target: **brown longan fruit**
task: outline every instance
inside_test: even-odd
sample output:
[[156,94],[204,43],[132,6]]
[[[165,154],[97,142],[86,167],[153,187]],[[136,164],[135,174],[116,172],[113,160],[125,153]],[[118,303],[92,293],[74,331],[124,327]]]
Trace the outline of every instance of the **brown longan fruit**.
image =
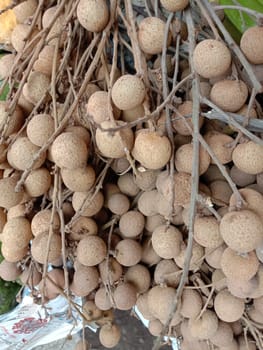
[[103,311],[111,309],[112,305],[112,303],[110,297],[106,288],[105,287],[101,287],[96,291],[95,295],[95,299],[94,300],[96,305],[99,309]]
[[148,307],[151,314],[156,318],[165,323],[167,320],[171,312],[176,292],[174,288],[170,287],[155,286],[149,290],[147,294],[148,296]]
[[159,171],[153,170],[147,170],[145,171],[138,171],[137,175],[135,177],[135,182],[136,184],[141,190],[146,191],[150,191],[154,189],[155,187],[157,177],[159,173]]
[[99,32],[103,30],[106,26],[108,22],[109,18],[109,11],[106,0],[80,0],[80,1],[77,7],[77,17],[81,25],[87,30],[93,32]]
[[37,0],[26,0],[17,5],[13,8],[14,13],[16,17],[17,22],[20,23],[24,23],[29,17],[33,16],[37,8],[38,3]]
[[132,197],[136,196],[139,192],[140,190],[136,183],[135,184],[135,179],[132,173],[127,173],[123,175],[120,175],[117,181],[117,184],[119,188],[122,193]]
[[151,335],[155,336],[159,336],[161,333],[163,329],[163,324],[157,319],[153,319],[155,320],[150,320],[148,325],[148,329]]
[[205,248],[205,259],[208,264],[215,269],[220,269],[221,267],[221,260],[223,253],[225,250],[227,246],[224,244],[223,244],[216,248]]
[[[204,136],[204,138],[207,143],[211,148],[217,158],[220,162],[220,163],[225,164],[229,163],[232,159],[232,149],[233,148],[229,147],[234,140],[231,136],[221,133],[217,131],[208,131]],[[215,164],[213,160],[211,160],[211,164]]]
[[227,278],[233,280],[237,279],[240,281],[244,281],[249,280],[255,276],[258,270],[260,263],[254,251],[252,251],[244,255],[239,254],[230,248],[226,248],[222,255],[221,260],[221,268],[223,272]]
[[244,311],[245,307],[245,304],[243,299],[237,298],[230,294],[230,292],[226,289],[221,291],[216,295],[216,296],[214,300],[214,308],[217,315],[222,321],[229,322],[234,322],[240,319]]
[[31,72],[28,78],[27,83],[23,86],[23,90],[22,90],[25,97],[28,101],[34,105],[38,104],[41,99],[46,95],[50,85],[50,77],[40,72],[34,71],[32,72]]
[[116,245],[115,252],[116,256],[115,257],[118,262],[123,266],[129,267],[138,264],[142,257],[142,248],[140,244],[136,241],[131,239],[123,239]]
[[16,188],[17,181],[16,177],[12,176],[14,177],[8,177],[1,179],[0,180],[0,194],[1,192],[0,201],[0,207],[7,209],[9,209],[19,204],[23,198],[24,194],[24,191],[22,190],[18,192],[15,191],[15,186]]
[[[160,19],[161,18],[155,17],[146,17],[139,23],[138,39],[141,50],[146,54],[154,55],[162,52],[163,45],[165,33],[165,22]],[[169,32],[167,40],[167,46],[169,46],[171,42],[171,33]]]
[[188,5],[189,4],[189,0],[161,0],[161,5],[168,11],[174,12],[179,11],[181,11],[185,9]]
[[116,259],[112,257],[111,256],[107,262],[107,258],[101,262],[98,267],[99,268],[100,276],[101,279],[104,284],[108,284],[113,285],[113,283],[117,281],[121,278],[123,270],[122,267]]
[[231,53],[224,43],[220,41],[212,39],[207,39],[202,41],[197,44],[194,50],[193,57],[194,67],[197,73],[203,77],[208,79],[216,77],[225,74],[229,68],[231,63]]
[[210,339],[211,342],[216,346],[222,347],[226,347],[230,345],[233,341],[233,331],[230,324],[227,323],[222,321],[219,321],[218,326],[218,328],[216,332]]
[[242,50],[246,57],[251,63],[256,64],[263,64],[263,28],[259,26],[255,26],[249,28],[245,30],[241,38],[240,45],[241,50]]
[[[31,26],[28,24],[22,24],[18,23],[14,28],[11,35],[11,43],[14,49],[19,53],[21,53],[25,46],[27,41],[25,40],[28,36],[30,29],[31,31]],[[36,28],[34,28],[33,32],[30,37],[31,40],[32,38],[37,32]],[[32,49],[32,45],[30,45],[29,50]],[[28,51],[25,53],[29,53]]]
[[[204,259],[204,247],[203,247],[196,242],[194,240],[193,244],[192,255],[190,262],[189,270],[191,271],[195,271],[200,269],[201,266]],[[175,261],[178,267],[183,268],[185,260],[186,254],[186,247],[184,244],[181,248],[181,250],[180,254],[175,257],[174,256],[174,261]]]
[[75,134],[71,132],[64,132],[58,136],[54,141],[52,145],[51,150],[52,157],[54,161],[59,167],[64,168],[72,169],[84,167],[86,165],[88,156],[89,150],[87,146],[84,141]]
[[112,88],[111,96],[114,103],[120,110],[129,110],[136,107],[142,103],[145,97],[146,91],[143,81],[138,77],[134,75],[127,74],[120,77],[114,84]]
[[80,263],[86,266],[94,266],[102,262],[105,257],[106,257],[107,249],[105,242],[99,237],[95,235],[91,235],[86,237],[79,241],[77,249],[77,258]]
[[31,252],[32,256],[38,263],[43,264],[45,263],[47,254],[48,252],[48,257],[47,261],[50,262],[54,261],[60,257],[61,255],[62,244],[60,235],[53,233],[51,236],[50,245],[48,250],[48,241],[49,233],[47,232],[43,232],[39,234],[32,240],[31,248]]
[[[107,129],[113,128],[124,125],[124,121],[118,121],[115,123],[111,121],[105,121],[101,123],[101,128],[97,128],[96,131],[95,137],[98,149],[102,154],[103,156],[111,158],[121,158],[126,156],[126,152],[131,150],[133,146],[134,141],[134,137],[132,129],[128,128],[112,132],[107,131]],[[102,129],[106,129],[104,132]]]
[[99,273],[96,267],[92,266],[81,266],[81,267],[77,269],[74,273],[73,280],[71,285],[70,288],[73,292],[75,295],[83,297],[88,295],[89,294],[98,287],[99,283]]
[[[109,77],[112,69],[112,65],[110,64],[106,64],[108,65],[101,65],[97,71],[96,73],[96,77],[97,85],[103,90],[108,90],[108,85],[109,83],[106,77],[107,77],[107,71],[109,75]],[[113,85],[119,77],[120,79],[121,73],[120,71],[116,66],[113,75],[113,83],[112,81]]]
[[[7,157],[9,164],[13,167],[18,170],[25,170],[30,167],[32,160],[40,148],[32,143],[27,137],[18,137],[9,149],[7,153]],[[46,157],[46,152],[44,152],[39,155],[32,168],[32,169],[36,169],[41,167],[45,161]]]
[[[45,287],[43,293],[45,297],[49,300],[55,299],[61,292],[61,290],[64,290],[65,286],[65,280],[64,271],[61,269],[57,268],[51,270],[47,273],[45,283]],[[42,290],[44,282],[43,279],[39,284],[39,290]]]
[[168,162],[171,156],[171,145],[168,137],[160,135],[158,132],[152,131],[148,129],[141,129],[137,134],[135,138],[134,146],[132,150],[132,154],[135,159],[148,169],[155,170],[163,168]]
[[[46,40],[47,40],[49,45],[55,45],[58,40],[59,37],[60,39],[59,45],[62,47],[66,39],[65,22],[65,15],[64,13],[60,13],[56,18],[56,19],[48,33]],[[42,25],[44,29],[50,26],[50,25],[53,20],[58,9],[58,5],[50,7],[44,11],[42,18]]]
[[180,270],[173,260],[169,259],[162,259],[162,260],[158,262],[155,268],[154,273],[154,281],[156,284],[165,285],[176,288],[178,285],[180,281],[180,273],[178,273]]
[[170,259],[175,257],[179,255],[181,249],[182,235],[180,231],[174,226],[171,226],[163,225],[158,227],[153,231],[152,238],[152,242],[153,248],[158,255],[162,258],[166,259]]
[[184,289],[183,294],[182,292],[181,302],[180,313],[183,317],[192,319],[197,318],[197,317],[200,313],[202,308],[202,298],[198,291],[190,289]]
[[98,232],[98,227],[96,221],[91,218],[83,216],[80,216],[72,223],[70,232],[69,237],[71,240],[75,240],[78,241],[87,236],[88,235],[96,235]]
[[135,238],[141,234],[144,228],[145,220],[144,216],[138,211],[133,210],[129,210],[131,211],[128,211],[122,215],[121,215],[119,223],[119,227],[121,234],[124,238]]
[[38,58],[35,62],[33,66],[34,70],[42,73],[46,75],[51,77],[52,73],[54,57],[55,53],[57,56],[56,57],[56,69],[58,68],[61,57],[61,55],[59,51],[57,54],[55,52],[55,46],[53,45],[45,45],[43,49],[40,52]]
[[15,59],[15,55],[13,54],[5,54],[5,55],[1,57],[0,62],[0,79],[3,80],[8,77],[13,66]]
[[219,223],[217,219],[212,216],[197,216],[194,221],[194,238],[196,242],[205,247],[210,248],[216,248],[223,244],[223,239],[220,234],[219,227]]
[[131,283],[126,282],[122,282],[117,285],[117,286],[114,291],[113,296],[114,301],[117,309],[120,310],[128,310],[132,308],[135,305],[136,301],[137,291],[135,286]]
[[[53,212],[49,209],[45,209],[37,212],[33,217],[31,223],[31,229],[34,236],[36,236],[41,233],[49,231],[49,227],[51,223],[52,213]],[[53,231],[57,232],[59,230],[60,226],[60,219],[58,213],[55,211],[53,215]]]
[[14,217],[16,218],[9,219],[5,225],[3,229],[2,240],[3,243],[10,246],[13,245],[15,248],[20,249],[27,247],[32,237],[32,234],[29,220],[23,217]]
[[52,181],[50,173],[46,168],[43,167],[38,169],[32,170],[26,179],[24,183],[24,188],[25,186],[26,193],[32,197],[38,197],[44,195],[49,189],[51,185],[51,181]]
[[87,322],[95,321],[103,316],[103,311],[98,308],[93,300],[87,300],[83,306],[82,308],[82,312],[85,317],[84,321],[89,321]]
[[235,184],[240,187],[245,187],[249,185],[254,183],[256,180],[256,175],[252,174],[248,174],[239,169],[234,165],[233,165],[230,171],[230,175]]
[[255,213],[250,210],[243,210],[239,211],[235,211],[229,212],[222,217],[220,224],[220,232],[226,244],[232,249],[240,253],[247,253],[257,248],[262,240],[262,235],[263,231],[262,222],[259,216]]
[[142,243],[142,251],[141,262],[149,266],[152,266],[157,264],[161,259],[157,253],[154,250],[152,246],[151,237],[147,237]]
[[219,206],[227,206],[229,203],[230,198],[232,194],[232,190],[230,186],[227,181],[217,180],[210,183],[211,196],[212,202]]
[[100,342],[104,347],[108,348],[112,348],[116,346],[119,342],[121,337],[121,333],[120,329],[117,325],[113,324],[104,324],[100,329],[99,334],[99,338]]
[[165,224],[166,220],[163,216],[159,214],[154,214],[156,215],[148,216],[145,219],[145,228],[148,232],[149,233],[145,232],[145,233],[147,236],[150,232],[150,236],[154,229],[155,229],[159,226]]
[[2,243],[1,248],[1,253],[3,257],[3,258],[9,262],[18,262],[24,258],[27,255],[28,251],[28,247],[21,248],[17,248],[12,244],[6,244]]
[[129,267],[126,272],[124,276],[124,281],[132,284],[136,289],[139,294],[146,292],[149,288],[151,284],[151,276],[149,271],[147,267],[141,264],[136,264],[136,265]]
[[83,140],[87,146],[88,148],[90,144],[90,138],[91,140],[90,134],[87,128],[83,126],[79,125],[70,125],[66,127],[65,132],[71,132],[73,133]]
[[113,193],[109,198],[107,204],[108,208],[113,214],[122,215],[128,211],[130,206],[130,202],[128,197],[122,193]]
[[89,191],[95,183],[96,177],[95,171],[91,165],[87,165],[86,167],[70,169],[66,168],[62,168],[61,171],[61,176],[64,183],[67,188],[74,192],[82,192]]
[[13,281],[17,279],[21,273],[21,267],[19,267],[17,263],[9,262],[5,259],[1,261],[0,266],[0,278],[4,280],[5,281]]
[[243,143],[236,146],[233,152],[232,156],[234,164],[240,170],[249,174],[256,175],[262,172],[263,172],[263,158],[262,156],[263,146],[256,143],[252,141],[248,141],[247,143]]
[[[14,133],[15,133],[20,129],[23,124],[24,120],[24,116],[22,110],[19,106],[16,106],[14,111],[10,117],[8,114],[8,106],[6,102],[4,101],[0,101],[0,129],[2,133],[5,129],[5,136],[9,136]],[[2,57],[0,61],[1,62],[2,61]],[[7,122],[8,126],[6,127]]]
[[[193,147],[193,144],[185,144],[178,148],[175,154],[175,166],[177,171],[180,172],[185,172],[191,174],[192,172]],[[204,174],[207,170],[210,164],[210,157],[207,151],[202,147],[200,147],[199,152],[199,175],[200,175]]]
[[190,331],[192,335],[193,336],[199,339],[208,339],[215,335],[218,328],[218,319],[216,315],[213,311],[209,310],[205,310],[200,318],[194,319],[190,319],[189,324]]
[[227,79],[216,82],[213,86],[210,93],[210,97],[213,103],[214,103],[220,108],[225,111],[232,112],[237,112],[245,103],[247,99],[248,95],[248,89],[246,84],[241,80],[225,80]]
[[27,126],[27,135],[30,141],[37,146],[41,147],[42,146],[46,143],[55,130],[54,125],[54,120],[51,115],[47,114],[38,114],[33,116],[33,117],[29,122]]
[[109,99],[108,92],[104,91],[95,91],[90,97],[86,106],[86,110],[88,115],[92,118],[95,123],[100,124],[105,121],[107,120],[111,120],[111,116],[114,116],[115,119],[119,119],[120,115],[120,111],[117,107],[112,104],[110,106],[109,101]]
[[72,205],[75,211],[81,210],[81,215],[84,216],[90,217],[99,213],[103,206],[104,202],[104,198],[103,194],[99,191],[94,195],[89,192],[74,192],[72,199]]
[[155,215],[158,213],[157,208],[158,192],[155,190],[151,190],[153,191],[148,191],[142,192],[142,193],[139,198],[137,203],[138,209],[145,217]]
[[145,114],[144,108],[142,104],[138,104],[140,105],[136,106],[133,108],[125,110],[124,109],[122,113],[122,117],[121,119],[126,122],[132,122],[139,119],[140,118],[142,118]]
[[136,307],[142,315],[146,320],[154,320],[156,319],[152,314],[149,309],[148,304],[148,300],[147,302],[148,296],[148,292],[142,294],[140,294],[137,299],[136,303]]

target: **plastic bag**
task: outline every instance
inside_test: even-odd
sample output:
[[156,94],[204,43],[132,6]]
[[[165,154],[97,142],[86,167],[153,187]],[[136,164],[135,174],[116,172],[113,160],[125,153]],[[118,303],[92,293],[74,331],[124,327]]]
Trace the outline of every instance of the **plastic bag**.
[[[68,318],[68,303],[66,299],[60,296],[46,304],[45,307],[34,303],[33,299],[30,295],[30,290],[26,290],[21,303],[12,311],[4,315],[0,316],[0,350],[29,350],[36,346],[45,344],[64,338],[70,334],[72,335],[78,332],[82,329],[82,320],[76,311],[72,310],[73,317]],[[81,305],[81,298],[76,298],[74,302]],[[97,329],[89,327],[94,331]]]

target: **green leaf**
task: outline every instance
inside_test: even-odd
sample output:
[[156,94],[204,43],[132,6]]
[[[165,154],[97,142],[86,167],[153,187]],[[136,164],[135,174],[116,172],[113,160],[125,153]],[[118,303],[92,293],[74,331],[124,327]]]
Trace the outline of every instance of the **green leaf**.
[[[226,15],[236,28],[242,33],[248,28],[256,25],[256,22],[254,17],[250,15],[249,15],[243,11],[241,11],[230,9],[226,9],[225,12]],[[263,13],[263,0],[240,0],[233,2],[235,1],[229,0],[219,0],[221,6],[222,5],[236,5],[237,1],[240,5],[240,6],[248,8],[254,10],[258,12]]]
[[[9,92],[9,89],[8,84],[6,84],[2,93],[0,96],[0,101],[5,101]],[[0,52],[0,59],[6,54],[1,52]],[[0,80],[0,88],[1,86],[3,82],[4,81]]]

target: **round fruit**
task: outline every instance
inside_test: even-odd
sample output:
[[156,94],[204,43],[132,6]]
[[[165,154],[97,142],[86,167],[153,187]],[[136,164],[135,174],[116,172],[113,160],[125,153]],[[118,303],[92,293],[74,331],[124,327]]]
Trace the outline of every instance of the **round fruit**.
[[127,271],[124,276],[124,281],[129,283],[133,285],[136,289],[137,293],[142,293],[146,292],[149,288],[151,283],[151,277],[148,268],[143,265],[139,264],[138,264],[128,268]]
[[144,228],[145,220],[144,216],[138,211],[132,210],[130,210],[123,214],[120,218],[119,224],[119,228],[121,233],[124,238],[135,238],[141,234]]
[[210,97],[213,103],[223,110],[230,112],[237,112],[245,103],[248,96],[248,89],[246,85],[243,81],[239,80],[222,80],[215,83],[211,90]]
[[118,284],[113,294],[113,298],[117,309],[122,310],[128,310],[132,308],[135,305],[137,292],[136,287],[131,283],[125,282],[121,282],[123,283]]
[[[11,146],[7,153],[7,158],[10,165],[16,169],[24,171],[30,167],[33,159],[40,148],[32,143],[27,137],[19,137]],[[45,161],[46,157],[46,152],[44,152],[39,155],[32,168],[32,169],[36,169],[41,167]]]
[[263,28],[258,26],[254,26],[256,27],[251,27],[246,30],[241,37],[240,46],[241,49],[249,61],[254,64],[263,64]]
[[172,310],[173,305],[176,292],[174,288],[168,287],[155,286],[149,290],[148,295],[148,305],[150,313],[162,322],[166,322]]
[[99,274],[97,268],[93,266],[81,266],[81,267],[77,269],[74,273],[74,275],[72,283],[70,287],[74,294],[81,297],[87,296],[89,294],[98,287],[99,283]]
[[217,331],[218,327],[218,319],[215,313],[209,310],[205,310],[200,318],[194,319],[190,319],[189,324],[190,331],[193,337],[195,337],[199,339],[209,339],[215,335]]
[[114,84],[112,88],[112,99],[115,105],[121,110],[128,110],[134,108],[142,103],[145,97],[146,91],[143,81],[139,77],[132,75],[127,74],[120,77]]
[[[95,136],[98,149],[102,154],[103,156],[111,158],[121,158],[126,156],[126,152],[131,150],[133,146],[134,138],[132,129],[128,128],[112,132],[106,130],[114,127],[124,125],[124,121],[117,121],[116,124],[111,121],[105,121],[101,123],[101,129],[97,127]],[[103,129],[106,129],[105,132]]]
[[222,244],[223,240],[220,234],[219,229],[219,223],[215,218],[211,216],[205,217],[201,216],[197,216],[194,222],[194,238],[196,242],[205,247],[210,248],[216,248]]
[[88,154],[88,150],[87,146],[84,141],[75,134],[71,132],[64,132],[57,137],[54,141],[52,145],[51,150],[52,157],[57,166],[66,168],[71,169],[80,168],[85,166],[87,162]]
[[174,226],[171,226],[163,225],[158,227],[157,227],[154,231],[152,235],[152,242],[153,248],[158,255],[162,258],[166,259],[170,259],[175,257],[178,256],[181,250],[182,235],[180,231]]
[[21,273],[21,267],[19,267],[17,263],[11,262],[6,261],[8,260],[2,260],[0,264],[0,278],[4,280],[5,281],[14,281],[18,278]]
[[80,263],[86,266],[94,266],[102,262],[104,258],[105,258],[107,253],[107,249],[106,245],[103,240],[99,237],[95,235],[91,235],[84,238],[78,243],[77,252],[77,258]]
[[234,322],[240,319],[244,311],[245,307],[244,301],[242,299],[234,297],[235,296],[231,295],[229,291],[225,289],[225,290],[219,292],[216,296],[214,300],[214,308],[217,315],[222,321],[229,322]]
[[61,255],[62,244],[60,235],[54,233],[51,235],[50,244],[48,248],[48,242],[49,234],[48,232],[44,232],[39,234],[32,240],[31,248],[31,252],[32,256],[38,263],[43,264],[44,264],[46,260],[46,256],[48,255],[48,257],[47,261],[50,262],[57,260]]
[[[193,144],[185,144],[178,148],[175,155],[175,166],[177,171],[180,172],[185,172],[191,174],[192,172],[193,149]],[[210,164],[210,157],[207,151],[202,147],[200,147],[199,154],[199,175],[200,175],[204,174],[207,170]]]
[[184,289],[183,294],[182,292],[181,305],[180,312],[183,317],[193,319],[197,317],[201,311],[202,307],[202,299],[198,291],[189,289]]
[[[52,213],[53,212],[49,209],[45,209],[37,212],[33,217],[31,223],[31,229],[34,236],[36,236],[41,233],[46,232],[48,231],[51,223]],[[55,212],[53,216],[53,231],[58,231],[60,227],[60,221],[59,216],[57,212]]]
[[141,163],[141,165],[149,169],[155,170],[160,169],[165,166],[168,162],[171,156],[171,145],[169,140],[166,136],[162,136],[158,134],[158,132],[151,131],[147,129],[141,129],[137,134],[135,140],[134,147],[132,151],[132,155],[137,161]]
[[[141,21],[139,25],[138,38],[139,44],[142,51],[147,54],[153,55],[158,54],[162,52],[163,45],[165,34],[165,22],[160,19],[156,17],[146,17]],[[167,46],[169,46],[171,42],[171,33],[169,33],[167,42]]]
[[27,100],[34,105],[37,105],[41,99],[43,99],[44,95],[46,95],[50,85],[50,77],[40,72],[34,71],[32,72],[31,72],[28,78],[27,82],[23,87],[23,93]]
[[256,175],[262,172],[263,172],[263,161],[262,156],[263,146],[256,143],[252,141],[248,141],[250,142],[240,144],[236,146],[234,150],[232,155],[233,161],[236,167],[242,171],[248,174]]
[[74,209],[76,212],[81,211],[81,215],[84,216],[90,217],[97,214],[101,209],[103,206],[104,202],[104,198],[102,193],[98,191],[95,195],[95,196],[89,192],[74,192],[72,199],[72,205]]
[[99,32],[103,30],[106,26],[108,22],[109,18],[109,12],[106,0],[80,0],[80,1],[77,7],[77,17],[81,25],[87,30],[93,32]]
[[[204,135],[204,138],[207,143],[211,148],[217,158],[222,164],[226,164],[230,162],[232,159],[232,149],[233,148],[229,147],[234,140],[233,139],[233,138],[228,135],[215,131],[210,131]],[[214,164],[214,160],[211,160],[211,163]]]
[[54,120],[51,115],[47,114],[37,114],[30,120],[27,126],[27,135],[30,141],[35,145],[40,147],[44,145],[53,133],[55,129],[54,128]]
[[99,334],[99,338],[100,342],[104,347],[108,348],[112,348],[116,346],[119,342],[121,337],[121,333],[119,328],[117,325],[113,324],[104,324],[100,329]]
[[263,236],[263,227],[262,222],[258,215],[253,212],[249,210],[243,210],[236,212],[238,211],[229,212],[222,217],[220,224],[220,232],[226,244],[232,249],[238,252],[243,253],[247,253],[257,248],[257,246],[261,243]]
[[138,242],[134,240],[130,239],[124,239],[119,242],[116,246],[115,251],[116,249],[116,260],[123,266],[127,266],[127,267],[135,265],[141,260],[142,254],[142,248]]
[[194,50],[193,57],[194,67],[197,73],[203,77],[208,79],[216,77],[225,74],[229,68],[231,63],[231,53],[227,47],[220,41],[212,39],[206,39],[197,44]]
[[86,167],[76,168],[72,169],[64,168],[61,169],[61,176],[64,183],[67,188],[74,192],[82,192],[89,191],[92,187],[94,184],[96,179],[96,175],[94,170],[92,166],[88,165]]
[[21,249],[27,247],[32,237],[32,234],[29,220],[23,217],[16,217],[8,220],[4,227],[3,231],[2,240],[3,244],[10,246],[12,245],[17,249]]
[[168,11],[174,12],[178,11],[182,11],[183,10],[188,6],[189,2],[189,0],[161,0],[161,5]]
[[107,259],[103,261],[99,264],[99,267],[100,277],[103,283],[106,284],[112,285],[121,278],[123,270],[122,267],[115,258],[112,257],[111,256],[107,262]]
[[180,274],[179,272],[180,270],[173,260],[168,259],[164,259],[157,263],[157,264],[154,271],[154,281],[156,284],[165,285],[176,288],[178,285],[180,281]]
[[8,177],[6,178],[0,179],[0,194],[1,192],[0,201],[0,207],[7,209],[9,209],[19,204],[23,198],[24,194],[24,191],[16,192],[15,189],[17,183],[17,179],[14,177]]
[[71,240],[75,240],[78,241],[85,237],[89,235],[96,235],[98,231],[98,227],[95,221],[89,217],[79,216],[73,223],[71,227],[70,234],[69,236]]
[[32,170],[26,179],[24,183],[25,189],[27,194],[32,197],[38,197],[44,195],[49,190],[52,181],[50,173],[45,167],[33,170]]

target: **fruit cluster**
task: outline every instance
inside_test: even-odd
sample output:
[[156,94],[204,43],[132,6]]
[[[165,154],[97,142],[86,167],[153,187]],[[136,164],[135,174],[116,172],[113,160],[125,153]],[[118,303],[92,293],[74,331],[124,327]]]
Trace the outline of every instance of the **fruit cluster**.
[[[0,79],[9,89],[7,100],[0,102],[0,226],[3,261],[0,265],[0,277],[7,281],[19,279],[32,290],[32,295],[44,303],[61,295],[68,299],[71,308],[77,308],[85,324],[93,322],[100,326],[99,337],[105,347],[112,348],[119,342],[121,333],[114,321],[113,310],[131,310],[135,305],[149,323],[149,332],[158,337],[155,350],[165,334],[177,338],[180,349],[263,349],[262,329],[263,319],[263,149],[262,133],[251,132],[251,121],[262,118],[263,27],[259,25],[246,29],[238,45],[227,33],[222,23],[222,11],[207,1],[165,0],[142,7],[139,1],[92,0],[44,1],[26,0],[12,8],[17,23],[11,34],[8,53],[0,61]],[[82,310],[73,301],[72,296],[83,297]]]

